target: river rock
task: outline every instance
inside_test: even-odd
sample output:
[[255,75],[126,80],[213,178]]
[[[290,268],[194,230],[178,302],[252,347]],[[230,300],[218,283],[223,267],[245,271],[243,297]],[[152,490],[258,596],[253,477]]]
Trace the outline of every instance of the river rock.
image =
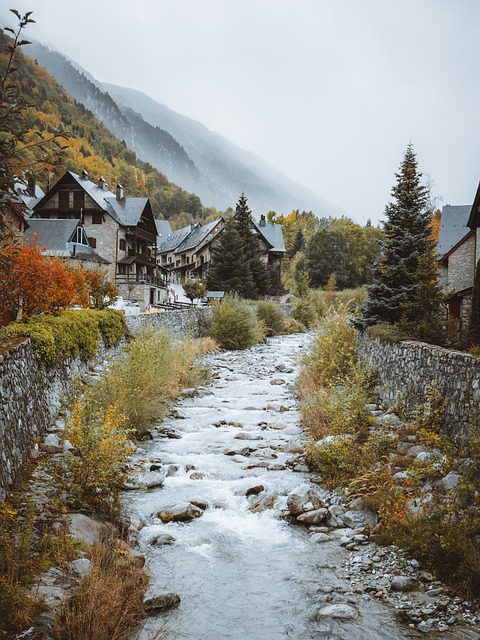
[[343,517],[346,511],[346,508],[340,505],[330,505],[328,508],[328,512],[326,518],[326,522],[327,526],[332,527],[339,528],[344,526],[344,522]]
[[260,493],[265,489],[264,485],[256,485],[246,490],[245,494],[246,498],[252,495],[256,495]]
[[268,495],[257,499],[253,501],[250,506],[250,510],[254,513],[259,513],[268,509],[272,509],[274,506],[276,501],[276,497],[272,495]]
[[259,440],[263,438],[259,435],[243,431],[235,435],[234,439],[243,440]]
[[283,379],[279,378],[274,378],[270,380],[270,384],[275,386],[276,385],[282,385],[286,383],[287,382]]
[[190,521],[203,515],[203,510],[197,506],[189,502],[188,504],[176,505],[172,507],[168,507],[158,513],[157,516],[163,523],[182,521]]
[[322,532],[319,532],[314,534],[310,537],[310,541],[317,543],[320,543],[327,542],[331,540],[330,536],[326,533]]
[[416,583],[414,579],[410,576],[398,575],[400,576],[394,576],[391,580],[391,589],[395,591],[402,592],[406,592],[411,591],[415,589]]
[[328,512],[328,508],[321,508],[309,511],[308,511],[297,516],[296,521],[306,525],[318,524],[324,520]]
[[331,604],[320,608],[315,612],[314,617],[316,619],[321,618],[328,617],[336,619],[353,619],[357,617],[357,613],[355,609],[351,606],[347,604],[340,603],[338,604]]
[[113,528],[99,521],[80,513],[75,513],[70,516],[70,534],[73,539],[91,546],[99,542],[105,537],[112,533]]
[[160,546],[169,545],[173,544],[176,540],[174,537],[169,534],[163,533],[161,533],[151,538],[153,539],[150,540],[150,545],[155,546]]
[[192,480],[201,480],[205,478],[205,473],[201,472],[194,472],[190,474],[189,478]]
[[157,427],[156,431],[159,437],[165,438],[176,439],[181,439],[182,437],[180,433],[172,427],[168,425],[165,425]]
[[[247,447],[231,447],[227,449],[224,451],[224,455],[229,456],[234,456],[236,455],[245,456],[249,455],[250,451],[251,451],[250,447],[246,446]],[[251,450],[253,451],[256,449]]]
[[291,515],[295,516],[305,513],[304,504],[312,503],[314,510],[324,507],[324,503],[312,486],[307,484],[303,484],[298,486],[289,493],[287,497],[287,507]]
[[378,516],[373,512],[366,509],[354,510],[350,509],[343,514],[343,522],[345,526],[354,529],[362,529],[366,527],[373,529],[378,522]]
[[180,595],[173,593],[167,593],[150,597],[144,600],[144,609],[146,613],[156,613],[169,610],[179,605],[181,601]]

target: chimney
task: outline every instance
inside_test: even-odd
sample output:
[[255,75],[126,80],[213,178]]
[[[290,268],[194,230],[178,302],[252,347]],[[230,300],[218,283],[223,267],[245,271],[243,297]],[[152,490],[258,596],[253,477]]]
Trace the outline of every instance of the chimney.
[[31,197],[35,197],[36,189],[36,179],[34,175],[29,175],[28,179],[27,180],[27,194]]
[[104,177],[102,175],[99,180],[98,187],[103,190],[108,190],[108,186],[106,181]]
[[122,185],[121,184],[117,184],[116,189],[116,199],[119,203],[120,202],[124,199],[124,189]]
[[266,220],[265,215],[261,215],[259,223],[259,227],[266,227]]
[[89,179],[89,175],[87,171],[85,170],[83,170],[81,175],[82,179],[87,180]]

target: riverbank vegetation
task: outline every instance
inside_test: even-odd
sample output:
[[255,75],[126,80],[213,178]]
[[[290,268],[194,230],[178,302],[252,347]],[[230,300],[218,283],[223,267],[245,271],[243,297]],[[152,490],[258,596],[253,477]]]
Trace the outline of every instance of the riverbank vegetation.
[[[30,461],[24,469],[24,479],[19,478],[17,491],[12,493],[7,501],[0,503],[0,634],[9,637],[35,623],[39,613],[48,609],[34,587],[36,576],[55,566],[61,574],[79,554],[91,561],[89,570],[62,605],[54,627],[54,638],[74,640],[103,640],[107,638],[126,638],[135,624],[144,616],[143,602],[148,579],[126,543],[120,517],[120,494],[129,476],[128,457],[134,451],[136,438],[146,437],[148,429],[163,417],[169,405],[181,392],[182,388],[198,384],[209,375],[201,362],[202,355],[217,346],[210,338],[174,340],[164,332],[147,328],[127,345],[121,354],[85,387],[85,381],[80,381],[78,390],[65,410],[65,447],[53,447],[57,460],[42,458],[37,462]],[[71,538],[66,520],[70,511],[79,511],[109,522],[110,535],[92,547],[81,545]],[[104,312],[72,311],[76,318],[84,314],[89,318],[94,312],[105,318],[122,318],[121,314],[109,310]],[[117,322],[104,319],[103,330],[108,335]],[[123,320],[118,333],[123,336]]]
[[377,542],[402,546],[419,560],[438,577],[467,597],[478,595],[480,587],[480,458],[479,416],[472,416],[471,432],[460,445],[452,443],[441,428],[445,402],[433,383],[424,403],[408,416],[399,405],[394,412],[374,418],[370,408],[376,408],[374,392],[374,377],[357,355],[357,333],[350,325],[343,309],[327,315],[321,329],[314,340],[310,354],[304,360],[299,383],[302,419],[311,436],[307,457],[311,468],[320,473],[325,486],[339,491],[347,502],[354,500],[377,514],[379,521],[373,532]]

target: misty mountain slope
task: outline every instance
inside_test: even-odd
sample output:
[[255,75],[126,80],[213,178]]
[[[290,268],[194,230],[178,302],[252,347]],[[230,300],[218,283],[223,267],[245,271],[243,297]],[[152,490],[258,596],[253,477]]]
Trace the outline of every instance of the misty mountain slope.
[[243,191],[247,194],[251,206],[264,210],[273,209],[287,213],[296,208],[310,210],[314,210],[317,215],[333,215],[340,212],[339,208],[295,182],[263,161],[254,154],[238,147],[221,135],[211,131],[201,123],[182,115],[155,101],[144,93],[131,89],[103,83],[104,87],[120,106],[124,105],[138,112],[150,123],[168,130],[182,145],[202,173],[211,176],[237,199],[237,194]]
[[257,215],[273,209],[278,212],[289,213],[292,209],[313,210],[318,216],[339,214],[339,209],[271,167],[253,154],[239,148],[222,136],[209,130],[202,124],[177,113],[140,92],[98,82],[92,75],[75,62],[39,43],[35,43],[29,46],[28,54],[54,76],[70,95],[90,110],[115,136],[121,140],[143,160],[150,163],[179,186],[199,196],[205,205],[223,209],[234,206],[242,192],[247,195],[250,207]]

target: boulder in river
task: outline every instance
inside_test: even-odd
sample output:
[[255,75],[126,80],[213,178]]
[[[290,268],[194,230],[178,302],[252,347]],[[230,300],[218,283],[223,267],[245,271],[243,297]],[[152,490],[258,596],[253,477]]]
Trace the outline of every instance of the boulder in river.
[[181,601],[180,595],[173,593],[167,593],[165,594],[161,594],[145,599],[144,604],[144,609],[146,613],[156,613],[169,610],[179,605]]
[[305,512],[297,516],[296,521],[306,525],[317,524],[325,520],[328,510],[327,508],[321,508]]
[[180,522],[190,521],[203,515],[203,510],[197,506],[191,503],[188,503],[165,508],[156,515],[164,523],[181,521]]
[[324,503],[314,488],[311,485],[303,484],[298,486],[289,493],[287,497],[287,507],[291,515],[297,516],[305,512],[305,507],[308,503],[312,503],[314,509],[318,509],[324,507]]
[[320,608],[315,612],[314,617],[316,619],[327,617],[338,619],[352,619],[356,618],[358,614],[355,609],[351,606],[343,603],[337,604],[331,604]]

